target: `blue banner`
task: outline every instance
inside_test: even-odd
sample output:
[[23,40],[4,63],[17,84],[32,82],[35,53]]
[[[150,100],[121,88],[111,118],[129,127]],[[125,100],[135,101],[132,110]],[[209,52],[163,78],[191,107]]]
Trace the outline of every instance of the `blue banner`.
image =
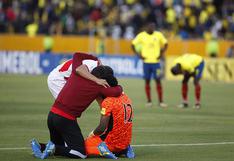
[[47,74],[65,59],[68,59],[72,57],[71,55],[64,55],[45,53],[34,52],[18,51],[0,51],[0,73],[5,73],[26,74]]
[[103,56],[99,56],[99,58],[103,64],[103,65],[107,65],[113,68],[114,71],[116,76],[119,77],[142,77],[143,73],[143,63],[138,57],[134,56],[123,56],[113,55],[115,56],[109,55],[101,55]]
[[[34,75],[43,74],[47,74],[51,71],[58,65],[62,63],[65,60],[72,58],[72,55],[66,54],[41,53],[37,52],[15,51],[0,51],[0,73],[4,73],[27,74],[36,74]],[[142,77],[143,73],[142,62],[139,58],[132,56],[122,56],[114,55],[116,56],[106,55],[101,55],[99,56],[98,56],[102,62],[103,65],[107,65],[113,68],[114,72],[117,77]]]

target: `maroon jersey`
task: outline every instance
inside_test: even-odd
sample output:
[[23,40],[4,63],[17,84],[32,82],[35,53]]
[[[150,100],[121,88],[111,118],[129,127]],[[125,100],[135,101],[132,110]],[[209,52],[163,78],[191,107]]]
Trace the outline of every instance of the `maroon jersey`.
[[98,60],[97,58],[91,55],[82,53],[75,53],[73,56],[73,60],[72,71],[71,75],[67,82],[59,94],[53,105],[52,109],[50,110],[53,112],[69,119],[74,119],[81,116],[82,113],[92,102],[94,100],[99,96],[113,97],[120,96],[122,92],[122,88],[121,86],[111,87],[106,88],[80,76],[76,73],[76,68],[81,65],[83,60],[91,59],[92,60]]

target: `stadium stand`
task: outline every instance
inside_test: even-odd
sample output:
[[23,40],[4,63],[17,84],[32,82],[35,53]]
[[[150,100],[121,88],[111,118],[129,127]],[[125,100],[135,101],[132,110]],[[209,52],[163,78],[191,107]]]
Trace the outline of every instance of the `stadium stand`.
[[0,0],[0,33],[28,33],[29,35],[38,34],[56,34],[91,35],[101,32],[108,36],[115,38],[119,38],[132,39],[144,26],[145,22],[150,21],[154,21],[159,29],[164,30],[169,37],[178,37],[183,39],[194,38],[202,38],[208,35],[218,38],[233,39],[234,31],[234,2],[231,0]]

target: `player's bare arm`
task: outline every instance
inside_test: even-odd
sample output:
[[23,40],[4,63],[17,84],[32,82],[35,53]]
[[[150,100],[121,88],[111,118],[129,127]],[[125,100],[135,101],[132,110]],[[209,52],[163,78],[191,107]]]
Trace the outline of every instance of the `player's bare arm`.
[[97,97],[96,100],[101,110],[101,104],[103,100],[103,98],[101,97]]
[[109,87],[109,85],[105,79],[100,79],[91,74],[86,66],[87,65],[83,65],[83,64],[79,66],[76,68],[76,73],[85,78],[95,82],[100,85],[104,86],[105,87]]
[[146,59],[141,55],[142,54],[136,51],[138,50],[136,50],[134,45],[132,44],[131,46],[134,53],[136,55],[142,59],[142,60]]
[[165,51],[166,51],[168,47],[168,43],[166,43],[162,49],[160,51],[160,56],[157,58],[159,59],[163,58],[165,55]]
[[110,120],[110,116],[107,116],[101,115],[100,122],[99,124],[93,132],[93,135],[99,135],[103,134],[108,126],[109,120]]

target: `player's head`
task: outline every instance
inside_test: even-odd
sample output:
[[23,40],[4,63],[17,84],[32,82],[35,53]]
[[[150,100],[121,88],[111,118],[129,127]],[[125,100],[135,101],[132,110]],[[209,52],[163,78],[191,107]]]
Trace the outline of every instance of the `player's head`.
[[171,68],[171,71],[173,75],[183,74],[182,73],[182,69],[180,64],[177,64]]
[[93,69],[91,73],[98,78],[103,79],[105,79],[110,86],[113,87],[118,85],[118,82],[115,76],[114,75],[113,69],[112,68],[108,66],[100,65]]
[[155,23],[152,21],[151,21],[147,23],[146,28],[146,32],[150,34],[152,34],[154,32],[155,28]]
[[98,78],[104,79],[103,78],[104,76],[109,75],[114,75],[113,69],[112,68],[108,66],[101,65],[96,67],[92,70],[91,74],[92,74]]
[[107,83],[112,87],[119,85],[118,84],[117,78],[113,75],[112,76],[108,76],[105,78],[102,79],[106,79]]

